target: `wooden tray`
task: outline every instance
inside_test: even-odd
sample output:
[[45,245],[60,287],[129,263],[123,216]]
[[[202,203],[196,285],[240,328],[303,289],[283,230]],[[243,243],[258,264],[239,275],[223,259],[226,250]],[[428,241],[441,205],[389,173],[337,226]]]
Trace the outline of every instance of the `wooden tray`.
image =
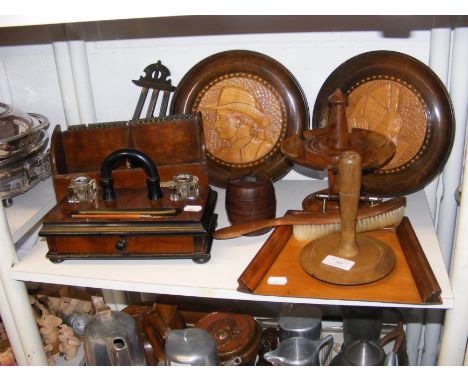
[[396,144],[396,153],[390,162],[380,169],[362,177],[362,191],[371,194],[390,196],[406,195],[421,189],[426,185],[441,171],[449,156],[453,142],[455,130],[454,113],[448,92],[438,77],[427,65],[408,55],[391,51],[371,51],[350,58],[335,69],[324,82],[317,96],[312,117],[312,128],[325,128],[328,123],[328,97],[339,87],[348,97],[347,115],[349,128],[369,129],[384,134]]
[[[306,243],[296,240],[292,233],[292,226],[283,226],[275,229],[263,246],[239,278],[239,291],[252,294],[325,299],[353,300],[409,304],[441,304],[441,290],[414,232],[409,220],[406,216],[395,230],[386,229],[365,233],[382,240],[392,247],[396,256],[396,265],[393,271],[386,277],[373,283],[355,286],[344,286],[327,283],[314,278],[306,273],[301,267],[299,258],[301,250]],[[284,285],[270,285],[267,280],[271,277],[286,277],[288,282]]]
[[211,184],[225,188],[230,177],[239,177],[248,172],[265,172],[275,181],[284,176],[294,164],[282,155],[280,147],[285,138],[309,128],[309,112],[306,97],[297,80],[287,68],[269,56],[254,51],[242,50],[231,50],[212,55],[197,63],[181,80],[174,94],[171,107],[171,113],[192,113],[201,112],[203,119],[203,127],[205,138],[209,180]]

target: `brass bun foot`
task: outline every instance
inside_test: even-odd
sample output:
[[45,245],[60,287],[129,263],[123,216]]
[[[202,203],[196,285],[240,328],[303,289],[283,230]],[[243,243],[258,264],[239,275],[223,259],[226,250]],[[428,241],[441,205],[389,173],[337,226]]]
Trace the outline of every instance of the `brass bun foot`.
[[306,272],[317,279],[330,283],[342,285],[356,285],[370,283],[378,280],[386,276],[394,269],[395,263],[395,255],[392,249],[385,243],[372,237],[364,235],[356,235],[357,244],[359,251],[357,255],[342,259],[354,261],[354,265],[349,270],[345,270],[331,265],[324,264],[323,261],[328,255],[337,256],[341,241],[341,233],[335,233],[313,241],[306,245],[302,250],[300,256],[301,265]]

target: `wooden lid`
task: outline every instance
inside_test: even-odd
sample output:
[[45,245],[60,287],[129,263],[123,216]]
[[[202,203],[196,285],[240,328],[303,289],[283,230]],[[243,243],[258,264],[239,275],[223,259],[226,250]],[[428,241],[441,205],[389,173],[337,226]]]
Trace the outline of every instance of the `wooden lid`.
[[205,316],[197,322],[196,327],[207,330],[214,338],[217,345],[218,354],[221,362],[225,362],[236,357],[241,357],[244,363],[249,361],[254,358],[261,345],[261,332],[255,320],[250,315],[219,312],[214,312]]

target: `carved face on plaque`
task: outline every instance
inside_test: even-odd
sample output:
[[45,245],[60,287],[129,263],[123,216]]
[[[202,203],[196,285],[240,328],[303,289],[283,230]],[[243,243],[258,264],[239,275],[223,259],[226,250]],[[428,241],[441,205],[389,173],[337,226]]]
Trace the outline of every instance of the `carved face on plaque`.
[[207,155],[217,162],[230,167],[252,167],[264,161],[278,150],[280,144],[286,134],[285,121],[285,107],[283,101],[274,89],[258,77],[241,73],[237,73],[233,75],[223,76],[211,82],[200,93],[192,109],[195,112],[201,111],[202,115]]
[[229,179],[250,173],[264,172],[274,181],[283,177],[294,165],[281,153],[281,145],[287,137],[301,132],[309,127],[309,111],[305,95],[299,83],[289,70],[276,60],[262,53],[246,50],[230,50],[214,54],[204,59],[191,68],[180,81],[172,99],[171,113],[199,113],[202,119],[205,153],[210,184],[226,188]]
[[347,115],[350,128],[370,129],[385,135],[394,142],[396,149],[395,155],[390,162],[383,167],[370,173],[363,174],[361,190],[367,193],[385,196],[397,196],[409,194],[425,187],[443,168],[448,158],[453,144],[455,128],[454,113],[447,90],[436,74],[425,64],[412,56],[393,51],[380,50],[362,53],[347,60],[337,67],[324,82],[316,98],[312,123],[315,129],[326,127],[328,123],[328,98],[336,88],[340,88],[348,97]]
[[373,80],[362,84],[349,92],[349,105],[347,109],[349,126],[353,128],[369,129],[385,135],[396,144],[396,152],[394,157],[386,166],[379,170],[385,172],[402,166],[411,161],[422,148],[426,134],[426,119],[424,103],[420,97],[401,83],[396,81],[381,79],[383,80]]

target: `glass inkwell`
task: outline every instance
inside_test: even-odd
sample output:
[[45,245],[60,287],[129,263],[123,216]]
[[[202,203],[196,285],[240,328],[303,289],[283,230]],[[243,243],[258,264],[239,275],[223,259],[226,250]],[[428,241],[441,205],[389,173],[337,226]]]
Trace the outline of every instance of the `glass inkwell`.
[[67,189],[67,198],[69,203],[91,202],[95,199],[97,192],[96,183],[95,179],[83,175],[75,177],[71,180],[70,184]]
[[172,181],[169,187],[170,201],[190,200],[196,200],[199,195],[199,189],[198,178],[192,174],[186,173],[181,173],[174,176]]

